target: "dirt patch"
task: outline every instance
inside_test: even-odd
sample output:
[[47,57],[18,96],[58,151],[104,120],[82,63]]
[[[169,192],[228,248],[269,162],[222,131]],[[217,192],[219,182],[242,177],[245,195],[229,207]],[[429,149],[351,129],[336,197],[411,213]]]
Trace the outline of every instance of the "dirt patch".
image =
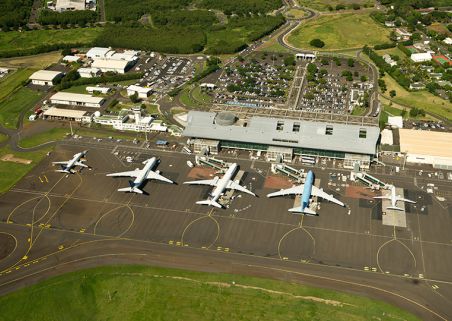
[[269,176],[265,179],[264,188],[273,189],[284,189],[292,187],[294,185],[288,178],[277,176]]
[[188,178],[195,179],[208,179],[214,177],[216,173],[216,170],[211,168],[206,168],[196,167],[192,169],[191,169],[187,176]]
[[25,159],[16,157],[12,154],[7,154],[1,157],[2,162],[3,161],[6,161],[11,162],[23,164],[31,164],[32,162],[32,160]]
[[372,200],[374,196],[378,196],[375,192],[370,189],[364,187],[358,186],[350,186],[346,188],[346,197],[354,198],[357,199],[361,199]]

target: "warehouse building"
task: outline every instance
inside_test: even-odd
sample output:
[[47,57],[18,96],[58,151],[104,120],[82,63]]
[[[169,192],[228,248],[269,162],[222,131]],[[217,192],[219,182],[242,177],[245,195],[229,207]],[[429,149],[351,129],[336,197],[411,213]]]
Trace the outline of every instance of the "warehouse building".
[[[380,133],[378,127],[308,121],[282,118],[274,118],[254,116],[248,119],[238,119],[234,114],[227,112],[216,113],[212,112],[189,111],[187,119],[187,125],[182,135],[188,137],[193,141],[201,139],[219,141],[219,148],[228,148],[261,151],[271,154],[268,159],[276,159],[279,155],[286,161],[292,161],[287,159],[299,155],[343,159],[345,168],[353,168],[353,163],[358,162],[364,168],[368,167],[376,153],[376,148]],[[198,149],[203,147],[197,145]]]
[[90,122],[91,120],[92,115],[89,113],[85,111],[79,110],[65,109],[53,107],[52,107],[47,110],[43,112],[43,119],[54,120],[72,121],[79,122]]
[[426,164],[433,165],[434,168],[452,170],[452,133],[421,130],[405,129],[399,129],[400,151],[406,155],[406,162],[416,164]]
[[101,75],[101,71],[99,69],[95,68],[79,68],[77,71],[79,74],[81,78],[89,78],[98,77]]
[[58,92],[52,96],[50,100],[52,104],[67,105],[71,105],[85,107],[93,107],[97,108],[101,107],[105,100],[104,98],[100,97],[94,97],[90,95],[64,92]]
[[120,74],[124,74],[134,63],[133,61],[119,60],[99,59],[95,59],[97,60],[94,60],[91,66],[92,68],[96,68],[102,71],[103,72],[115,72]]
[[148,98],[151,94],[152,93],[152,89],[150,88],[143,87],[136,85],[131,85],[127,87],[127,95],[130,96],[134,95],[136,93],[138,97],[139,98],[144,99]]
[[32,74],[29,78],[31,81],[33,85],[46,86],[52,86],[54,81],[55,80],[59,77],[61,77],[64,75],[63,73],[58,71],[44,70],[39,70]]
[[85,10],[85,0],[58,0],[56,1],[55,10],[58,12],[70,11],[81,10]]

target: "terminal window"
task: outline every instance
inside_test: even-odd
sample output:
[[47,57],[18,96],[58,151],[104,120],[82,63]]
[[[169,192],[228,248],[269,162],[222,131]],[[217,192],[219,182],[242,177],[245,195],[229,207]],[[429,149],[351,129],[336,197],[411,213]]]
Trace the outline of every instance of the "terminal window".
[[362,127],[359,131],[359,138],[366,138],[367,136],[367,130],[363,128]]
[[282,121],[278,121],[277,123],[276,130],[281,131],[284,129],[284,122]]
[[328,135],[333,135],[333,126],[327,125],[329,126],[326,126],[325,134]]
[[300,130],[300,123],[298,122],[294,122],[293,125],[293,132],[299,132]]

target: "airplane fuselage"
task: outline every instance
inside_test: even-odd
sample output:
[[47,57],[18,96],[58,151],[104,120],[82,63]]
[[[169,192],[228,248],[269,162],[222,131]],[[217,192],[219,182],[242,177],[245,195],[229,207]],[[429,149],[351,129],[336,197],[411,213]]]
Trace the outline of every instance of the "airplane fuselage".
[[232,178],[237,170],[238,166],[235,162],[228,169],[222,178],[218,180],[218,182],[211,194],[211,200],[216,201],[218,200],[223,193],[227,186],[229,182]]
[[311,197],[312,185],[314,182],[314,175],[312,171],[310,170],[307,174],[304,185],[303,192],[301,199],[301,206],[302,210],[303,210],[309,206],[310,198]]
[[75,154],[73,158],[69,161],[65,167],[65,171],[69,171],[68,172],[74,167],[75,167],[76,163],[80,161],[80,159],[81,159],[86,155],[86,151],[85,151]]
[[396,207],[397,203],[396,189],[395,186],[392,186],[391,189],[391,205],[394,207]]
[[153,157],[147,161],[145,165],[133,182],[135,187],[137,187],[141,186],[151,170],[153,169],[157,161],[158,160],[154,157]]

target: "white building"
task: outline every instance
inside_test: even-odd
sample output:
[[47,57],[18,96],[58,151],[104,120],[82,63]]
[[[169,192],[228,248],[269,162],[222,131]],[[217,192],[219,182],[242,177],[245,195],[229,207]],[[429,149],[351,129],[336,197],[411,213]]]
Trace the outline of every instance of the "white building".
[[113,126],[114,129],[141,132],[145,132],[156,131],[165,132],[169,129],[160,121],[154,121],[154,118],[150,116],[141,116],[141,108],[135,108],[131,110],[133,115],[129,115],[127,111],[122,111],[119,116],[114,116],[110,115],[95,117],[94,122],[104,125],[108,125]]
[[294,56],[296,56],[296,59],[302,59],[313,60],[317,57],[316,56],[315,54],[307,53],[298,53]]
[[152,89],[135,85],[129,85],[131,86],[127,87],[127,95],[130,96],[135,94],[136,92],[138,96],[138,98],[146,99],[151,95],[152,91]]
[[397,65],[397,62],[392,59],[390,55],[386,54],[382,56],[384,57],[383,58],[387,64],[389,64],[391,67]]
[[101,71],[99,69],[95,68],[79,68],[77,71],[79,74],[81,78],[90,78],[97,77],[101,75]]
[[452,45],[452,38],[448,37],[444,39],[443,42],[447,44],[448,45]]
[[9,71],[9,69],[7,68],[0,67],[0,74],[7,74]]
[[212,83],[201,83],[200,86],[201,88],[210,90],[214,90],[216,87],[216,85]]
[[411,54],[410,59],[414,62],[418,63],[419,62],[423,62],[430,61],[432,60],[432,56],[431,53],[427,52],[423,53],[415,53]]
[[129,67],[133,65],[131,62],[123,60],[117,60],[99,59],[95,59],[90,67],[95,68],[102,70],[100,71],[105,72],[115,72],[120,74],[124,74]]
[[63,57],[62,61],[65,62],[70,62],[68,63],[77,62],[81,60],[82,59],[78,56],[68,55],[64,57]]
[[388,116],[388,120],[387,124],[393,128],[403,128],[403,120],[402,116]]
[[86,91],[91,94],[96,93],[104,94],[108,94],[111,90],[111,88],[107,87],[87,86],[89,87],[86,87]]
[[52,96],[50,100],[52,104],[69,105],[79,106],[86,107],[92,107],[99,108],[104,103],[105,99],[101,97],[94,97],[90,95],[64,92],[58,92]]
[[47,86],[52,86],[55,79],[63,75],[63,73],[58,71],[44,70],[39,70],[32,74],[29,78],[34,85]]
[[58,0],[56,1],[55,10],[58,12],[70,11],[79,10],[85,10],[85,0]]
[[130,50],[126,50],[120,53],[119,53],[112,50],[105,54],[105,59],[110,60],[123,60],[131,62],[134,62],[138,60],[139,53],[138,51]]
[[114,52],[111,48],[95,47],[94,47],[90,49],[86,54],[87,57],[94,60],[95,59],[102,59],[106,57],[107,53],[112,52],[110,51]]

